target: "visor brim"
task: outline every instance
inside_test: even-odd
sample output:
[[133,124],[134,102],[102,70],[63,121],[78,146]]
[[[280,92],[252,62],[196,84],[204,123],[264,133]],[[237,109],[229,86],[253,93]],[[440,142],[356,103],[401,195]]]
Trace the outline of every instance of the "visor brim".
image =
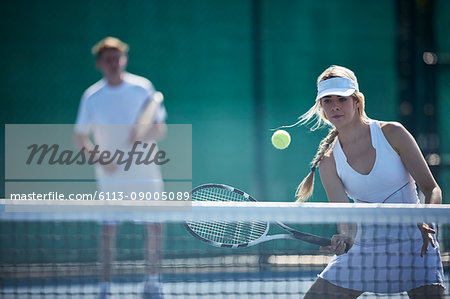
[[336,89],[337,88],[330,88],[332,89],[327,89],[318,94],[315,101],[317,102],[318,101],[322,98],[326,96],[336,95],[337,96],[349,96],[353,94],[353,93],[357,90],[353,88],[349,89],[344,89],[340,88]]

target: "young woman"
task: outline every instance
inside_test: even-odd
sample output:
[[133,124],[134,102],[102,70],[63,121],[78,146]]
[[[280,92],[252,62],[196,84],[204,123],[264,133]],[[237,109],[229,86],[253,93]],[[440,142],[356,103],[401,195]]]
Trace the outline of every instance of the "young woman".
[[[440,204],[442,200],[441,190],[435,181],[412,135],[400,123],[378,121],[368,118],[364,110],[365,102],[364,96],[359,90],[356,75],[350,70],[340,66],[331,66],[322,73],[317,80],[318,92],[315,105],[301,117],[299,123],[306,123],[316,116],[318,120],[313,129],[320,127],[324,122],[333,128],[325,139],[320,143],[318,151],[312,162],[311,171],[298,187],[297,193],[298,201],[304,201],[313,193],[314,173],[318,166],[320,177],[330,202],[349,202],[349,196],[355,203],[419,203],[416,188],[416,183],[425,196],[425,204]],[[338,233],[332,237],[332,245],[325,248],[336,255],[310,288],[305,298],[356,298],[364,292],[387,293],[395,293],[407,291],[410,298],[444,298],[443,272],[438,243],[434,235],[436,230],[426,224],[401,226],[393,224],[380,226],[348,224],[343,223],[338,225]]]

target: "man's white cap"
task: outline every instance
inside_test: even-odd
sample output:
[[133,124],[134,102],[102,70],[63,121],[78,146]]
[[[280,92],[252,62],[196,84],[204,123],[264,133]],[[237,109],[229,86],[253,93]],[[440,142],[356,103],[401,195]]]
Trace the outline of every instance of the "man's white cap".
[[320,100],[323,97],[331,95],[346,96],[351,96],[354,92],[358,90],[358,83],[354,81],[347,78],[336,77],[321,81],[318,85],[318,91],[316,99],[316,102]]

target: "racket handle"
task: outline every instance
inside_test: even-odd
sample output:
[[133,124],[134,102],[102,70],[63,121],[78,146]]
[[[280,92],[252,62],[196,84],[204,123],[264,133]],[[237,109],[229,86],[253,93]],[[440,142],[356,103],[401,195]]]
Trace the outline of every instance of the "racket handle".
[[325,238],[310,234],[306,233],[299,232],[297,231],[292,232],[292,233],[295,238],[309,243],[321,246],[330,246],[331,244],[331,240],[327,238]]

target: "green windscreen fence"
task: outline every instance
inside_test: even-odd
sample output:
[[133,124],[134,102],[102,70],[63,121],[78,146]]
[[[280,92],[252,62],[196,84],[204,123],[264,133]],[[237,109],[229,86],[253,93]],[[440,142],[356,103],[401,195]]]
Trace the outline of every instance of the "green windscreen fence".
[[450,166],[450,120],[447,113],[450,111],[450,85],[447,83],[450,82],[450,41],[448,37],[450,22],[449,18],[447,17],[450,12],[450,7],[447,2],[442,0],[437,2],[437,8],[435,12],[435,21],[434,25],[436,32],[435,31],[436,43],[436,51],[440,57],[440,61],[438,58],[437,73],[437,80],[436,84],[437,88],[438,106],[439,130],[441,157],[441,166],[438,171],[440,175],[438,181],[439,182],[444,194],[449,194],[450,190]]

